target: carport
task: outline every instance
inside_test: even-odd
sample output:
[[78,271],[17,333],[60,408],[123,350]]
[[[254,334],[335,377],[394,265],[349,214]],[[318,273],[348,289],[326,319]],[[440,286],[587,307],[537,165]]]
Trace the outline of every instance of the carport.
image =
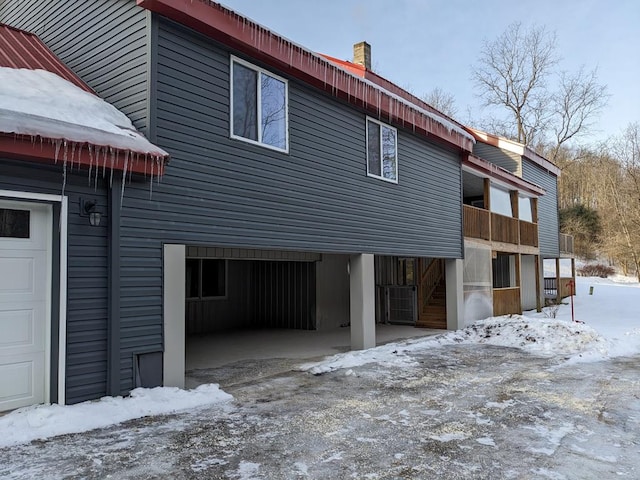
[[211,246],[165,245],[164,274],[165,305],[164,354],[164,385],[184,386],[186,372],[255,359],[303,359],[370,347],[393,340],[431,333],[410,327],[375,324],[374,255],[356,255],[217,247]]

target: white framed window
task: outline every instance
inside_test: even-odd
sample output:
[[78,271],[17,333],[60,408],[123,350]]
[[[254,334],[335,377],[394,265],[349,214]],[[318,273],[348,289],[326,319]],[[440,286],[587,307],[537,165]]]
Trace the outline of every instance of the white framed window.
[[397,130],[394,128],[371,118],[367,117],[367,129],[366,133],[367,139],[367,175],[373,177],[394,183],[398,183],[397,141]]
[[231,98],[230,113],[230,128],[231,138],[237,139],[287,153],[288,149],[288,84],[286,80],[236,57],[231,56],[230,69]]
[[226,260],[222,259],[200,258],[186,258],[186,265],[185,273],[186,283],[186,299],[219,299],[226,298],[227,294],[227,265]]

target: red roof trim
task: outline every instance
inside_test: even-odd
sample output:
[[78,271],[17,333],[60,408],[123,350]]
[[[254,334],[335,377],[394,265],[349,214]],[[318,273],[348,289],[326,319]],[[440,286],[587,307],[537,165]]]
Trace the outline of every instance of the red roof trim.
[[[153,177],[164,175],[165,162],[163,158],[147,156],[133,152],[109,149],[88,144],[71,142],[66,152],[67,166],[79,165],[85,167],[96,167],[117,170],[149,175]],[[64,147],[56,147],[56,143],[49,139],[38,139],[34,140],[30,137],[19,135],[0,133],[0,154],[20,160],[28,160],[52,164],[63,164],[65,160]]]
[[41,69],[54,73],[89,93],[96,94],[87,84],[61,61],[36,35],[0,23],[0,67],[7,67],[17,69],[28,69],[32,70]]
[[347,61],[341,60],[337,58],[324,54],[318,54],[322,57],[335,64],[336,64],[354,74],[365,79],[367,71],[364,66]]
[[[291,76],[365,110],[370,114],[384,121],[394,122],[437,141],[444,142],[470,152],[473,146],[473,139],[463,133],[447,127],[419,110],[425,108],[419,105],[412,106],[399,100],[371,83],[351,74],[321,57],[220,5],[209,0],[136,0],[139,6],[167,17],[231,47],[249,56],[272,66]],[[447,123],[446,116],[441,118]]]
[[467,155],[463,161],[463,165],[490,178],[502,181],[514,187],[519,191],[523,191],[536,196],[541,196],[545,194],[546,190],[536,184],[533,183],[516,176],[510,172],[497,165],[480,158],[473,155]]

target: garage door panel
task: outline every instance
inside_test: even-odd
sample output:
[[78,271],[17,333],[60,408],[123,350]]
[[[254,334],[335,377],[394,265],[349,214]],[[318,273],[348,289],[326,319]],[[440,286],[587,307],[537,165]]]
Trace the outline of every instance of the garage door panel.
[[11,309],[0,310],[0,331],[2,334],[0,337],[0,355],[6,355],[12,352],[18,351],[23,352],[44,352],[45,348],[45,334],[44,330],[38,323],[38,319],[42,318],[45,307],[44,302],[38,305],[26,304],[14,304]]
[[51,205],[0,200],[0,411],[16,408],[45,401],[45,392],[48,376],[47,367],[49,319],[51,252]]
[[41,402],[44,395],[44,385],[40,378],[41,373],[44,367],[41,359],[34,359],[29,355],[12,355],[9,359],[5,356],[0,356],[0,411]]
[[46,274],[46,252],[40,251],[0,250],[0,272],[4,272],[0,277],[0,310],[5,302],[25,301],[38,301],[45,300],[47,293],[45,288],[39,288]]

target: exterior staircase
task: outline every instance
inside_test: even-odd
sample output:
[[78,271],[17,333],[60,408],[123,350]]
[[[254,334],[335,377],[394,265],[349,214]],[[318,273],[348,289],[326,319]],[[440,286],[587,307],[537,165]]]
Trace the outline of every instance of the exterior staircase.
[[422,328],[447,329],[446,314],[446,285],[444,275],[440,274],[437,278],[436,282],[427,291],[426,287],[424,293],[429,297],[420,299],[420,308],[418,318],[416,322],[416,327]]

